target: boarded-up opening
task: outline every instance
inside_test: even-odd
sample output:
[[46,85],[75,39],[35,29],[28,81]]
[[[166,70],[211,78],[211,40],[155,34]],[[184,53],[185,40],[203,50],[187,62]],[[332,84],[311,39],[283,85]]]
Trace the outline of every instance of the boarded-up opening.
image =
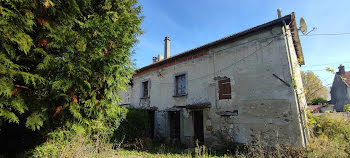
[[225,78],[227,79],[223,79],[218,81],[219,89],[219,100],[224,99],[231,99],[231,89],[230,78]]
[[192,111],[193,122],[194,128],[194,141],[197,141],[198,139],[198,144],[201,145],[205,144],[204,143],[204,137],[203,120],[203,111],[201,110],[197,110],[199,111]]
[[154,123],[155,119],[154,121],[155,115],[155,111],[153,110],[149,110],[148,113],[148,119],[150,127],[150,132],[149,130],[150,134],[149,132],[149,137],[152,138],[154,137],[154,127],[155,129]]
[[172,112],[168,112],[169,116],[170,130],[170,138],[175,139],[181,140],[180,139],[180,112],[178,111],[170,111]]

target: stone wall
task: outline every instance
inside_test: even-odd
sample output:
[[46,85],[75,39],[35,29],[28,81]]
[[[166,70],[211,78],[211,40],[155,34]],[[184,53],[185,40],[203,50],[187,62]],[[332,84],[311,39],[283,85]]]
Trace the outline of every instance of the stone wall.
[[[282,27],[275,27],[245,37],[233,42],[219,45],[201,52],[202,56],[188,60],[180,61],[176,64],[134,77],[133,86],[126,92],[121,92],[120,96],[124,99],[123,104],[128,104],[134,107],[142,108],[157,107],[156,118],[156,135],[162,137],[168,137],[169,129],[167,111],[175,107],[183,107],[190,104],[210,102],[210,108],[203,108],[204,137],[206,146],[218,146],[223,145],[223,141],[228,142],[251,143],[260,142],[265,145],[286,144],[300,146],[304,145],[303,137],[302,118],[303,113],[300,113],[305,105],[301,80],[298,61],[292,43],[289,44],[291,56],[288,51],[285,37],[282,33]],[[189,109],[181,108],[181,142],[193,147],[193,121]],[[175,82],[174,77],[179,74],[186,74],[187,80],[187,95],[179,97],[174,97]],[[219,78],[229,78],[231,86],[231,99],[218,100],[218,82]],[[141,99],[142,82],[146,80],[150,81],[150,98]],[[295,94],[294,87],[298,90]],[[292,42],[291,37],[287,41]]]

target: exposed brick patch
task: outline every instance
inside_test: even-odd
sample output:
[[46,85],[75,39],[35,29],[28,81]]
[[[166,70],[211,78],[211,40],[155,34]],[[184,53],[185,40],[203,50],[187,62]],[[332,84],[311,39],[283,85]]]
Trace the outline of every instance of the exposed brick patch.
[[171,66],[177,64],[185,62],[191,60],[193,60],[200,57],[204,56],[208,54],[208,51],[203,51],[199,53],[198,53],[188,56],[183,57],[179,59],[170,61],[169,62],[165,62],[165,63],[159,66],[150,68],[142,71],[137,72],[134,76],[135,77],[143,75],[151,72],[156,71],[163,68]]

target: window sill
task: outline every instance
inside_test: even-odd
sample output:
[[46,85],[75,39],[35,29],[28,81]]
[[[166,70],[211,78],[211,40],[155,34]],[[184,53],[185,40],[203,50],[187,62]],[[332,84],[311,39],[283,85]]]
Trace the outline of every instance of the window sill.
[[177,95],[172,96],[174,97],[184,97],[188,95],[186,94],[179,94]]
[[219,100],[229,100],[233,98],[231,98],[219,98]]

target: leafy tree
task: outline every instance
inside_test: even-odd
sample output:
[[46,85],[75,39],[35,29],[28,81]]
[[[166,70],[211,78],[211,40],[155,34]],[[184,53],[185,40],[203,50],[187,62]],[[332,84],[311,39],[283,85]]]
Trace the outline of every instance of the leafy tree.
[[321,81],[312,71],[308,71],[306,72],[301,72],[302,80],[305,93],[305,96],[308,104],[311,104],[312,100],[316,98],[320,98],[327,99],[329,94],[328,89],[324,86],[323,86]]
[[318,105],[327,103],[327,100],[323,99],[325,98],[318,97],[313,99],[312,98],[311,104],[314,105]]
[[141,7],[137,5],[137,0],[82,0],[19,0],[13,1],[1,0],[0,7],[0,121],[20,123],[19,119],[24,117],[26,126],[34,131],[44,126],[53,129],[57,127],[68,126],[78,124],[96,129],[104,127],[113,127],[124,115],[125,109],[118,106],[119,98],[116,91],[124,89],[135,68],[130,58],[132,53],[131,49],[137,41],[136,37],[141,33],[140,26],[142,19],[140,15]]

